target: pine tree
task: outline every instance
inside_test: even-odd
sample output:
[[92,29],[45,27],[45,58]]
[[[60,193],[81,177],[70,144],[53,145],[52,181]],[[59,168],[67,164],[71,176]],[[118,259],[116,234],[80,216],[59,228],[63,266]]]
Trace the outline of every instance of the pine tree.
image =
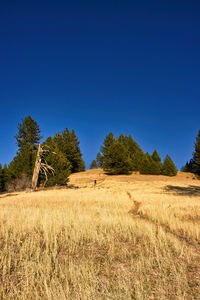
[[129,174],[130,172],[131,167],[131,163],[128,157],[128,152],[124,146],[123,145],[123,144],[118,141],[116,141],[111,147],[110,165],[109,167],[107,163],[106,171],[111,174]]
[[22,123],[19,123],[18,126],[18,133],[15,137],[17,141],[17,143],[19,150],[23,149],[27,144],[35,148],[37,144],[38,145],[42,137],[40,134],[41,132],[39,126],[35,120],[31,118],[30,114],[29,116],[22,120]]
[[3,192],[3,171],[1,163],[0,166],[0,192]]
[[45,184],[44,183],[45,181],[47,186],[60,185],[65,185],[69,180],[69,178],[68,178],[71,173],[71,168],[72,168],[71,164],[67,158],[66,158],[65,154],[58,149],[52,137],[50,137],[43,143],[42,147],[46,150],[45,153],[44,158],[45,162],[49,165],[54,169],[53,173],[49,172],[47,175],[48,179],[47,182],[46,182],[46,177],[44,173],[39,175],[39,183]]
[[10,164],[9,166],[9,170],[11,174],[11,179],[18,178],[22,176],[22,174],[26,174],[30,177],[32,177],[36,154],[37,148],[37,146],[41,138],[40,131],[39,127],[36,121],[31,118],[31,116],[27,116],[23,121],[22,119],[22,123],[18,124],[18,132],[16,136],[15,136],[17,143],[18,147],[18,151],[16,156]]
[[131,135],[125,135],[125,137],[122,133],[117,139],[120,143],[122,143],[127,150],[131,165],[131,171],[139,171],[141,166],[143,155],[144,157],[144,154],[142,150],[138,144],[134,141]]
[[158,150],[154,150],[153,154],[152,155],[151,171],[151,174],[155,175],[159,175],[161,174],[162,164],[161,159],[157,151]]
[[136,152],[132,154],[131,157],[131,170],[134,171],[140,171],[144,155],[145,154],[140,152]]
[[115,141],[113,133],[111,132],[106,136],[104,140],[104,144],[100,149],[101,153],[98,154],[98,163],[100,163],[101,167],[105,170],[110,170],[112,165],[112,156],[111,158],[112,152],[112,146],[114,145]]
[[200,175],[200,129],[196,138],[195,147],[195,152],[193,154],[193,162],[194,172],[198,175]]
[[0,192],[2,192],[6,191],[6,187],[9,180],[8,171],[8,169],[6,163],[2,169],[1,163],[0,165]]
[[98,167],[96,160],[95,161],[94,159],[90,165],[89,169],[97,169]]
[[152,159],[157,162],[161,162],[161,159],[157,151],[158,150],[154,150],[153,154],[152,155]]
[[96,158],[97,164],[97,166],[100,168],[104,167],[103,166],[103,158],[101,154],[100,153],[99,151]]
[[161,172],[162,175],[171,176],[176,176],[177,172],[177,169],[172,159],[167,155],[164,161]]
[[71,164],[72,168],[71,169],[71,173],[83,171],[85,170],[85,164],[82,158],[82,154],[80,150],[78,138],[77,137],[74,130],[70,132],[67,128],[62,132],[58,132],[54,137],[54,141],[56,145],[56,146],[61,152],[65,154],[66,158]]
[[140,174],[151,174],[152,170],[152,166],[153,160],[150,154],[149,153],[145,153],[143,157],[140,170]]
[[189,163],[187,160],[185,167],[184,165],[181,169],[182,172],[187,172],[194,173],[194,163],[193,159],[190,159]]
[[[103,168],[107,173],[112,174],[127,174],[130,172],[131,168],[131,161],[129,157],[129,153],[127,149],[128,146],[124,142],[128,139],[122,135],[116,139],[115,140],[114,136],[112,132],[105,137],[103,146],[100,147],[101,153],[98,153],[97,158],[97,159],[99,166]],[[121,140],[124,139],[123,141]]]

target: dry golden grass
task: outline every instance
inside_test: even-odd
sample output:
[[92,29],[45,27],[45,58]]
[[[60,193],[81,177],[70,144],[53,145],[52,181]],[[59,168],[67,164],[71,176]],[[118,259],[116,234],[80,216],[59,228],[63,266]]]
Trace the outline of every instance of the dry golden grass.
[[[194,180],[190,174],[179,173],[178,177],[172,178],[161,176],[144,176],[136,174],[129,176],[105,176],[101,170],[97,170],[71,175],[70,183],[80,188],[42,191],[31,193],[20,193],[0,196],[0,298],[5,299],[133,299],[200,299],[200,270],[199,266],[200,254],[200,181]],[[97,179],[97,187],[93,186],[93,179]]]

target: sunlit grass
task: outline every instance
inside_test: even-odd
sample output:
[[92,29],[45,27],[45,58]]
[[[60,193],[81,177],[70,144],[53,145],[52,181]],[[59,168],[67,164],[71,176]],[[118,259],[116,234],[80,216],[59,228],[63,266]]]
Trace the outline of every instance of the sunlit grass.
[[[200,273],[199,268],[199,222],[200,196],[189,196],[175,194],[165,190],[167,184],[164,179],[155,181],[147,177],[142,180],[132,176],[127,182],[127,177],[105,177],[98,173],[89,173],[73,175],[71,182],[81,188],[73,189],[42,191],[34,193],[22,193],[8,197],[2,195],[0,199],[0,294],[2,299],[149,299],[200,299],[199,286]],[[93,174],[98,178],[97,187],[93,187]],[[182,186],[187,187],[191,182],[182,181]],[[170,182],[175,185],[175,177]],[[180,183],[178,178],[176,184]],[[199,183],[195,182],[197,188]]]

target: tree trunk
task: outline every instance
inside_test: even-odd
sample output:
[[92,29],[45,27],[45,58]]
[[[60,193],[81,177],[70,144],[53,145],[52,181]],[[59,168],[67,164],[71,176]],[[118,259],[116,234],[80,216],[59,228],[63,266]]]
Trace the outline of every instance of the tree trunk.
[[36,190],[38,179],[40,169],[41,165],[41,155],[42,151],[41,144],[39,144],[36,158],[34,170],[32,180],[32,187],[33,191]]

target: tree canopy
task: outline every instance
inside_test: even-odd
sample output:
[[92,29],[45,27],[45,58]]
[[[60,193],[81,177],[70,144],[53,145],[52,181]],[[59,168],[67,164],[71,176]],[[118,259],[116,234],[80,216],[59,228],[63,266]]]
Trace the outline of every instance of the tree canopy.
[[193,162],[194,172],[198,175],[200,176],[200,131],[199,129],[198,134],[196,138],[195,146],[195,150],[193,154]]
[[162,175],[171,176],[175,176],[177,173],[177,169],[172,159],[167,155],[164,161],[161,172]]
[[39,144],[40,140],[41,140],[42,136],[40,135],[41,131],[38,124],[37,123],[34,119],[32,119],[30,115],[29,115],[22,120],[22,123],[19,123],[18,126],[18,132],[16,136],[15,136],[17,143],[19,151],[20,150],[26,146],[29,145],[33,147],[34,147]]
[[83,171],[85,170],[85,164],[83,159],[82,158],[82,154],[80,149],[79,144],[80,143],[73,129],[71,133],[67,127],[63,132],[57,132],[53,139],[56,146],[65,156],[67,160],[71,163],[71,172],[73,173]]
[[[30,116],[26,116],[18,126],[18,131],[15,137],[17,142],[18,149],[16,155],[11,162],[8,167],[6,165],[3,169],[0,165],[0,191],[18,186],[20,188],[20,180],[22,181],[21,186],[23,188],[26,184],[30,185],[34,167],[38,145],[42,137],[40,128],[36,121]],[[44,157],[42,159],[54,169],[54,174],[49,172],[47,184],[48,186],[57,184],[62,185],[67,183],[69,175],[74,172],[85,171],[85,164],[82,158],[82,154],[79,145],[79,141],[74,130],[70,132],[67,128],[62,132],[56,133],[54,137],[49,137],[43,144],[45,151]],[[44,174],[39,174],[39,183],[44,183],[46,179]]]
[[146,174],[157,175],[163,174],[171,176],[176,175],[177,170],[172,160],[167,156],[164,168],[160,156],[156,149],[151,156],[149,153],[144,153],[140,146],[134,140],[131,135],[124,135],[122,134],[115,138],[112,132],[111,132],[105,137],[103,145],[100,147],[100,151],[97,155],[98,166],[104,169],[107,173],[114,174],[128,174],[134,171],[138,171],[142,174]]
[[199,177],[200,175],[200,130],[199,130],[197,135],[196,140],[194,144],[194,149],[193,156],[188,163],[188,161],[187,161],[185,166],[182,167],[181,171],[185,172],[189,172],[197,174]]
[[90,165],[89,169],[97,169],[98,167],[96,160],[93,160]]

